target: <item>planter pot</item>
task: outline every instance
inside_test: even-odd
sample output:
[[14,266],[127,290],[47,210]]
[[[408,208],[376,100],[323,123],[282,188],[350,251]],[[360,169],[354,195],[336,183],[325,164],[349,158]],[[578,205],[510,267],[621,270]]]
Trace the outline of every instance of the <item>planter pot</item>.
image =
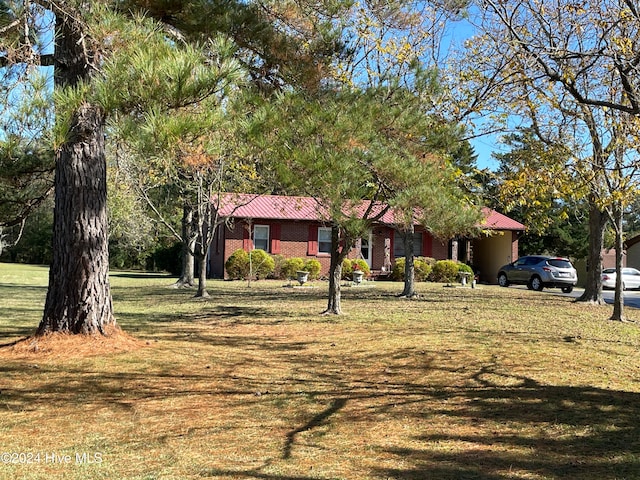
[[365,272],[358,270],[356,270],[352,272],[353,283],[354,282],[355,284],[359,284],[363,281],[364,273]]
[[309,272],[305,271],[297,271],[296,273],[297,277],[297,281],[298,281],[300,285],[304,285],[308,280]]

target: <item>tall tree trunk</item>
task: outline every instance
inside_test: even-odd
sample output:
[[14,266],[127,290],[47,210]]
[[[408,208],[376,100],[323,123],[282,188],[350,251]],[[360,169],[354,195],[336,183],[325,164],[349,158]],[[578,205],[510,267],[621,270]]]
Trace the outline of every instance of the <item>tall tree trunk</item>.
[[197,258],[199,274],[198,283],[198,289],[194,297],[203,298],[207,298],[210,296],[207,290],[206,284],[207,282],[206,271],[207,273],[207,255],[198,254],[196,257]]
[[104,332],[104,325],[115,323],[112,306],[108,273],[108,251],[106,195],[106,165],[104,151],[104,115],[98,107],[84,104],[77,112],[73,121],[70,140],[57,151],[56,158],[54,227],[53,232],[53,258],[49,276],[49,284],[43,317],[36,334],[51,332],[84,333]]
[[623,208],[620,204],[614,206],[615,238],[615,253],[616,281],[614,299],[614,306],[611,320],[621,321],[625,321],[624,312],[624,291],[622,273],[623,241]]
[[[49,332],[86,333],[105,332],[104,326],[115,323],[108,274],[108,250],[106,196],[106,170],[104,130],[105,118],[102,108],[83,102],[69,120],[67,141],[56,150],[54,227],[53,236],[53,259],[49,276],[49,284],[43,317],[36,334]],[[93,60],[85,42],[82,26],[64,11],[56,12],[56,43],[54,55],[54,80],[56,88],[71,87],[88,78]]]
[[342,314],[341,301],[341,290],[340,288],[342,272],[342,266],[341,264],[331,269],[329,279],[329,291],[327,308],[322,314],[331,314],[340,315]]
[[338,315],[342,314],[341,301],[341,291],[342,263],[351,247],[351,245],[347,245],[345,239],[345,245],[340,250],[340,228],[336,225],[332,225],[332,244],[331,259],[329,277],[329,288],[327,309],[322,314],[333,314]]
[[602,270],[602,251],[604,243],[604,234],[607,222],[607,216],[596,204],[593,198],[590,201],[589,226],[589,252],[587,262],[587,276],[584,294],[577,299],[578,302],[590,302],[600,304],[604,303],[602,295],[602,282],[601,278]]
[[195,297],[208,298],[209,294],[206,287],[207,279],[207,266],[209,255],[209,249],[215,234],[218,219],[217,212],[214,214],[211,202],[211,192],[208,187],[206,189],[201,181],[198,191],[198,204],[196,214],[196,222],[198,236],[195,247],[196,257],[198,264],[198,289]]
[[404,288],[401,297],[411,298],[416,296],[415,285],[415,275],[414,252],[414,226],[412,224],[403,231],[403,240],[405,251],[404,285]]
[[195,261],[193,251],[194,253],[197,238],[194,234],[193,224],[194,216],[193,208],[186,202],[183,207],[182,228],[182,264],[181,275],[174,285],[176,288],[187,287],[193,287],[195,284],[194,271]]

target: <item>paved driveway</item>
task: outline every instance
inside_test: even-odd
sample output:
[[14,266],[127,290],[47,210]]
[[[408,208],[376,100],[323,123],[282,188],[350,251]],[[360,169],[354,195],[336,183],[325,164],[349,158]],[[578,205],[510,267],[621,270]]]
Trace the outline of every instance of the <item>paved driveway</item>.
[[[624,293],[624,302],[625,306],[635,308],[640,308],[640,290],[626,290]],[[563,294],[560,289],[552,288],[545,288],[542,293],[552,294],[566,296],[574,298],[580,297],[584,291],[584,289],[578,288],[574,289],[570,294]],[[603,290],[603,297],[606,303],[613,304],[614,298],[614,290]],[[526,286],[514,285],[507,288],[522,288],[526,289]]]
[[[636,290],[627,290],[623,292],[624,294],[624,302],[625,306],[636,308],[640,308],[640,291]],[[612,304],[614,300],[614,290],[603,290],[603,297],[606,303]],[[576,289],[570,294],[563,294],[558,290],[557,292],[562,295],[570,296],[574,298],[581,296],[584,290],[582,289]],[[552,292],[556,291],[556,289],[545,289],[544,291]]]

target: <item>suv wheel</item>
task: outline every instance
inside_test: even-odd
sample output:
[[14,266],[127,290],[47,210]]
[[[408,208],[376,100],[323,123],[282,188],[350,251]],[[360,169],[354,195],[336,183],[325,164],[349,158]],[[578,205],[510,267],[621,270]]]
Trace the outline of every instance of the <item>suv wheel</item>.
[[509,286],[509,282],[507,277],[505,273],[500,273],[498,276],[498,282],[499,286],[503,287],[507,287]]
[[544,286],[539,276],[534,276],[530,279],[530,283],[531,289],[532,289],[536,291],[542,291],[544,287]]
[[573,286],[564,286],[566,287],[562,287],[562,292],[566,294],[571,293],[573,290]]

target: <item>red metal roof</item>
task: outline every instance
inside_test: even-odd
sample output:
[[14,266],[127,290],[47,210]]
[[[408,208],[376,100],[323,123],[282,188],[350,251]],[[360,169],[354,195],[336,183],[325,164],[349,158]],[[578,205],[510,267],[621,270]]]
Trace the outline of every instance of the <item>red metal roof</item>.
[[480,226],[482,228],[496,230],[511,230],[516,231],[525,230],[526,228],[523,224],[496,211],[486,207],[482,209],[485,220]]
[[[246,194],[233,194],[222,194],[218,211],[222,217],[247,218],[269,220],[324,221],[330,220],[326,209],[317,200],[311,197]],[[486,220],[480,226],[485,229],[496,230],[526,230],[524,225],[506,216],[488,208],[482,208]],[[379,221],[380,223],[391,224],[395,223],[393,212],[389,210]],[[363,212],[368,203],[364,203],[355,207],[358,211]],[[384,208],[380,205],[373,208]]]
[[326,210],[314,198],[308,197],[243,194],[222,194],[219,209],[219,214],[224,217],[263,219],[269,219],[321,221],[327,219]]

